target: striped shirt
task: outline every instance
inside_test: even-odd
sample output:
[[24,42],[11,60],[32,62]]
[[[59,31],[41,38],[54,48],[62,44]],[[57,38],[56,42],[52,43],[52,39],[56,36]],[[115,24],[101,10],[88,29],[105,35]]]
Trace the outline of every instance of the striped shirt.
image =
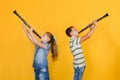
[[73,64],[75,68],[80,67],[84,67],[86,64],[83,52],[82,47],[80,42],[80,38],[75,37],[71,37],[70,44],[70,48],[72,53],[74,57],[74,61]]

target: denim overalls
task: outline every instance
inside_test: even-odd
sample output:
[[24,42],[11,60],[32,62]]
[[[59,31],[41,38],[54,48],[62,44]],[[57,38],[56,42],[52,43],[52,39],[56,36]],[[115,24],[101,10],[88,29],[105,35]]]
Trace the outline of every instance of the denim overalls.
[[47,47],[47,49],[44,49],[36,45],[35,51],[33,64],[35,75],[35,79],[38,80],[49,80],[48,64],[47,55],[48,53],[50,48],[49,44],[45,43],[45,44]]

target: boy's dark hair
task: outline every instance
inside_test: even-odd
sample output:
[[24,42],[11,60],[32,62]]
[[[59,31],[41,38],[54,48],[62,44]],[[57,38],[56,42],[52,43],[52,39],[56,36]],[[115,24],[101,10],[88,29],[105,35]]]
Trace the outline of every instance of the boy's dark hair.
[[73,30],[71,29],[75,26],[71,26],[67,28],[66,31],[66,35],[69,37],[71,37],[70,32]]

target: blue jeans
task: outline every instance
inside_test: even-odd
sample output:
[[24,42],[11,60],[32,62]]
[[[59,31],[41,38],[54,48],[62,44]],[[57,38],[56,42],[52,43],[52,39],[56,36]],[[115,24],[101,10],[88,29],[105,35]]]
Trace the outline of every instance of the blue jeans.
[[35,75],[35,80],[49,80],[49,77],[48,68],[42,68],[40,69],[34,69]]
[[75,70],[74,75],[74,80],[82,80],[82,78],[85,68],[85,66],[80,68],[78,67],[73,69]]

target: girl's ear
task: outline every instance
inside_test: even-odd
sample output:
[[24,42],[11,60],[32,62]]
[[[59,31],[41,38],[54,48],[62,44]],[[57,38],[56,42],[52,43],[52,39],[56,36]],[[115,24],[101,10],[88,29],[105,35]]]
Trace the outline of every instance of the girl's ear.
[[51,42],[51,38],[50,37],[46,38],[49,40],[46,41]]
[[47,42],[50,43],[51,42],[51,38],[49,37],[47,37]]

